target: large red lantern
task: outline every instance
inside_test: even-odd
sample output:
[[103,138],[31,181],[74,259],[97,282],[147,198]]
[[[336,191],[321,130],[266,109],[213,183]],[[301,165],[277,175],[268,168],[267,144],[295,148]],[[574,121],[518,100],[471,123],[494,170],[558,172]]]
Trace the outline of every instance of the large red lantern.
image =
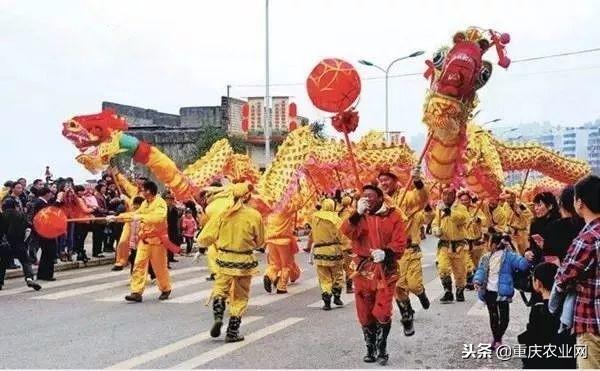
[[335,58],[321,60],[313,69],[307,80],[307,88],[308,94],[313,104],[321,110],[334,113],[341,112],[350,107],[356,100],[360,94],[361,90],[361,83],[360,78],[357,72],[351,64],[343,60]]
[[243,132],[247,132],[249,127],[248,116],[249,118],[249,107],[248,103],[245,103],[242,107],[242,124],[241,124]]
[[39,211],[33,219],[34,230],[41,236],[49,239],[56,238],[66,233],[67,229],[67,217],[65,213],[60,207],[50,206]]

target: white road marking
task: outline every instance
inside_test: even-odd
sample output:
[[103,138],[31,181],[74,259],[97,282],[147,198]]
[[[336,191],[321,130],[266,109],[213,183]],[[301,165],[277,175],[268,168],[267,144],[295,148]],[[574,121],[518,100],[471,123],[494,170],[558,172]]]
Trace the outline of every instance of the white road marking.
[[[193,345],[206,340],[210,339],[210,331],[206,331],[177,341],[173,343],[139,355],[132,358],[108,367],[106,369],[131,369],[135,367],[151,361],[168,355]],[[258,316],[243,317],[243,324],[249,324],[263,318]]]
[[[186,295],[174,297],[174,298],[165,302],[171,304],[187,304],[201,302],[207,299],[210,295],[212,291],[212,287],[211,289],[207,289],[196,292]],[[254,286],[262,283],[263,278],[262,276],[258,277],[252,277],[251,285]],[[252,293],[249,295],[252,296]]]
[[253,343],[269,335],[273,334],[293,325],[304,320],[303,318],[297,318],[291,317],[245,336],[245,340],[240,342],[226,344],[201,354],[198,356],[172,367],[178,369],[190,369],[198,367]]
[[298,284],[288,286],[288,294],[270,294],[266,293],[255,297],[250,296],[249,305],[256,306],[262,306],[270,304],[284,299],[294,295],[302,293],[311,289],[315,288],[318,283],[318,278],[312,278],[312,279],[300,281]]
[[[185,280],[172,282],[172,289],[176,294],[176,290],[182,288],[202,283],[206,281],[204,277],[198,277],[194,278]],[[120,302],[124,301],[124,296],[128,294],[131,291],[127,290],[128,291],[117,295],[96,299],[96,301],[109,302]],[[142,292],[144,296],[151,295],[155,295],[160,293],[159,286],[154,286]]]
[[[31,299],[50,300],[56,300],[76,296],[105,290],[126,285],[129,283],[129,280],[121,280],[89,286],[80,287],[75,289],[59,291],[55,293],[37,296]],[[190,267],[171,271],[170,272],[170,276],[175,276],[196,271],[206,270],[206,267]],[[113,277],[115,272],[112,272]]]

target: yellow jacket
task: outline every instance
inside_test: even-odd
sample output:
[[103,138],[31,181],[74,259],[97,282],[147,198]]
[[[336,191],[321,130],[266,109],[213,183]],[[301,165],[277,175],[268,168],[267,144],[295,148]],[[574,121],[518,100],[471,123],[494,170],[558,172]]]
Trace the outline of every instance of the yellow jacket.
[[449,216],[443,215],[443,209],[437,209],[432,224],[432,228],[439,231],[440,235],[440,240],[451,241],[459,241],[465,239],[465,228],[469,218],[469,213],[465,206],[459,203],[455,203],[451,208],[451,212]]
[[127,219],[128,218],[138,217],[142,225],[137,235],[148,244],[161,244],[160,238],[158,237],[166,232],[167,224],[166,218],[167,216],[167,203],[158,195],[150,202],[144,201],[138,210],[120,214],[119,217]]
[[478,208],[478,206],[472,206],[468,208],[469,218],[465,227],[465,238],[469,240],[478,240],[482,238],[483,234],[483,229],[486,225],[486,217],[484,211],[482,210],[484,206]]
[[410,240],[410,245],[419,245],[421,241],[421,227],[425,221],[425,216],[422,212],[428,201],[428,193],[425,186],[421,190],[414,188],[407,192],[402,205],[400,205],[403,192],[403,189],[397,189],[393,194],[389,196],[391,200],[391,206],[395,207],[401,214],[405,223],[405,231]]
[[325,266],[333,266],[341,263],[343,256],[343,249],[350,249],[350,245],[341,234],[338,227],[331,222],[331,221],[314,217],[311,223],[311,228],[310,243],[311,249],[314,255],[314,260],[316,265]]
[[499,205],[492,211],[490,211],[489,204],[485,203],[482,209],[485,216],[485,222],[484,226],[489,229],[491,227],[497,232],[503,233],[506,229],[508,222],[507,214],[505,208]]
[[[219,268],[219,273],[235,276],[243,276],[252,275],[257,272],[258,262],[253,252],[255,249],[264,245],[264,230],[261,214],[256,210],[246,205],[242,205],[239,209],[227,217],[220,221],[218,228],[218,235],[214,243],[218,252],[216,262]],[[208,229],[204,229],[201,233],[198,239],[205,244],[200,244],[206,246],[213,241],[202,241],[205,236],[204,232]]]
[[[508,222],[508,225],[517,232],[527,232],[530,226],[531,222],[533,218],[533,214],[530,209],[526,207],[527,206],[518,202],[515,206],[516,211],[513,210],[508,203],[503,204],[504,208],[505,208]],[[525,206],[525,210],[521,210],[520,205]]]

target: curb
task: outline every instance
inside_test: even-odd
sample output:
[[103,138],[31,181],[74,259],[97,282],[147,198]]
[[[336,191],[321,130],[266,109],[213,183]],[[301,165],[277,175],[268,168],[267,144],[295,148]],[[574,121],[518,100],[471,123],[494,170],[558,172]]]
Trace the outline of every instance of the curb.
[[[55,272],[71,270],[78,269],[83,269],[87,267],[99,266],[113,264],[115,259],[114,256],[107,256],[103,258],[91,258],[86,264],[80,261],[68,262],[60,262],[55,265]],[[22,269],[14,269],[6,272],[5,278],[9,279],[24,277]],[[34,274],[37,274],[37,267],[33,267]]]

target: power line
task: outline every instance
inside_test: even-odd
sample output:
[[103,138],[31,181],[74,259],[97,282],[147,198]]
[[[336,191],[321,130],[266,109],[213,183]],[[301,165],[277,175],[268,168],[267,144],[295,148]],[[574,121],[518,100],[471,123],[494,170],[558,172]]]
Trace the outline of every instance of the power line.
[[[550,59],[574,55],[584,54],[596,52],[600,52],[600,48],[591,48],[593,49],[588,49],[576,51],[560,53],[556,54],[541,56],[513,60],[512,63],[519,63]],[[400,78],[416,76],[422,76],[424,72],[413,72],[415,73],[410,73],[389,75],[389,78]],[[279,83],[269,84],[273,87],[304,86],[305,82],[301,82],[297,83]],[[256,88],[265,87],[265,84],[240,84],[238,85],[232,84],[231,87],[242,88]],[[367,81],[380,80],[384,80],[386,77],[378,76],[373,76],[361,79]],[[546,71],[531,73],[532,74],[546,73],[570,71],[576,71],[580,69],[575,68],[570,70],[552,71]],[[583,68],[580,70],[598,68],[596,66]],[[529,74],[521,74],[525,76]]]

